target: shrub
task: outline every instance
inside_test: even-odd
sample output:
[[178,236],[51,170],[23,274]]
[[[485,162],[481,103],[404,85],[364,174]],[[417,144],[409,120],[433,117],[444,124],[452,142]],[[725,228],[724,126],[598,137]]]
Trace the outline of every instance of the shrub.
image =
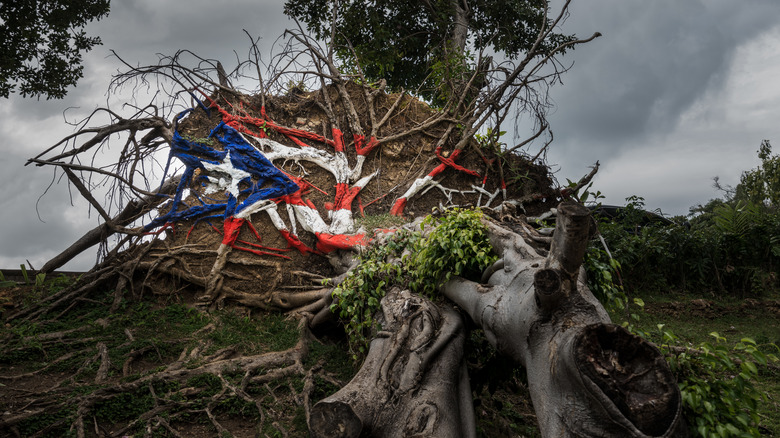
[[673,333],[662,331],[663,325],[658,325],[665,343],[660,348],[665,352],[672,371],[677,377],[682,399],[684,414],[689,423],[689,429],[692,436],[709,437],[757,437],[762,436],[757,426],[760,420],[757,409],[759,403],[767,401],[767,396],[754,384],[759,372],[757,366],[779,361],[775,355],[763,353],[752,339],[744,338],[730,348],[725,345],[726,339],[715,332],[709,334],[717,341],[714,345],[706,342],[702,343],[695,349],[674,346],[680,341]]
[[330,307],[344,322],[352,356],[356,362],[363,358],[367,352],[368,344],[377,326],[373,317],[388,289],[393,286],[410,289],[414,292],[436,299],[438,287],[455,275],[477,280],[484,269],[494,263],[497,257],[492,255],[486,227],[481,223],[482,213],[478,210],[453,209],[442,217],[428,216],[421,225],[421,231],[428,227],[435,227],[428,235],[401,229],[395,232],[384,245],[372,245],[362,256],[359,264],[333,292],[334,302]]
[[[739,297],[761,294],[778,286],[775,270],[780,254],[780,218],[761,206],[740,202],[712,202],[706,207],[700,207],[701,214],[689,223],[677,217],[674,224],[658,224],[640,225],[644,206],[642,198],[633,196],[617,218],[599,221],[598,228],[621,268],[623,285],[628,293],[651,293],[668,290],[687,291],[714,291]],[[591,255],[599,263],[609,263],[606,253],[597,253],[602,244],[595,240],[591,246]]]

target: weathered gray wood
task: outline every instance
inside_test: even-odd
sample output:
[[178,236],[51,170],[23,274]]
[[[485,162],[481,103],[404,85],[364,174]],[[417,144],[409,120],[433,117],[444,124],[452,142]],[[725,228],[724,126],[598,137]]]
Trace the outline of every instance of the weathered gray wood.
[[580,266],[588,243],[588,211],[578,204],[564,202],[559,207],[554,238],[548,255],[536,250],[517,234],[489,222],[491,242],[502,257],[504,268],[493,271],[486,284],[479,284],[457,277],[443,286],[443,293],[466,311],[498,350],[526,368],[531,396],[543,437],[662,437],[685,436],[686,430],[681,417],[681,398],[673,376],[661,354],[654,346],[611,323],[606,312],[586,287]]
[[312,409],[309,426],[312,437],[357,437],[361,436],[406,438],[411,437],[475,437],[475,426],[471,392],[463,354],[465,334],[462,316],[450,306],[438,306],[424,298],[396,288],[390,291],[382,301],[378,318],[383,328],[371,343],[367,357],[358,374],[341,390],[316,404]]

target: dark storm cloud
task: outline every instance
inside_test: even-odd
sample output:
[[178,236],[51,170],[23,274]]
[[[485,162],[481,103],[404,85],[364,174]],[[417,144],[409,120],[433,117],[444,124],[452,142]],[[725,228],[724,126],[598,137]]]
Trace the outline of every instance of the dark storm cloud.
[[[564,61],[575,62],[573,69],[564,76],[564,86],[551,91],[557,108],[550,118],[556,141],[551,145],[550,161],[560,165],[562,175],[574,179],[587,172],[587,166],[600,159],[603,167],[595,182],[598,188],[612,197],[608,201],[618,203],[631,194],[641,195],[666,210],[684,214],[689,206],[719,195],[711,188],[713,176],[720,175],[735,184],[741,171],[754,165],[754,138],[771,135],[765,128],[773,125],[765,115],[747,123],[732,107],[754,114],[756,104],[777,108],[776,95],[767,92],[778,89],[773,80],[756,83],[770,99],[760,104],[745,92],[748,87],[739,84],[735,59],[740,49],[776,28],[780,14],[780,3],[773,0],[732,1],[614,0],[593,0],[585,2],[573,2],[571,16],[563,30],[585,36],[599,30],[603,36],[565,56]],[[780,65],[758,65],[762,71],[777,71]],[[748,62],[762,55],[754,52]],[[730,90],[740,86],[741,95]]]
[[[649,133],[672,129],[682,113],[708,90],[722,86],[736,48],[759,33],[777,24],[775,18],[780,16],[780,3],[776,2],[731,2],[607,0],[574,3],[568,25],[581,36],[597,30],[605,36],[574,51],[567,59],[575,62],[574,68],[564,79],[566,87],[553,95],[561,110],[556,113],[557,133],[576,132],[579,138],[584,137],[593,142],[626,142],[626,147],[631,147],[630,138]],[[753,3],[763,7],[749,7]]]
[[[563,77],[564,85],[552,89],[552,97],[558,106],[551,118],[555,139],[550,151],[550,162],[561,164],[560,180],[580,178],[597,159],[603,163],[595,187],[618,201],[629,194],[645,195],[649,207],[684,213],[690,205],[712,198],[711,177],[731,175],[730,183],[735,183],[740,171],[751,167],[760,138],[780,138],[767,127],[777,127],[780,94],[773,71],[780,69],[780,49],[776,50],[776,58],[761,58],[780,38],[780,32],[763,47],[746,54],[739,51],[778,24],[780,4],[777,0],[575,0],[563,31],[588,36],[599,30],[604,36],[566,55],[564,62],[577,61],[572,70]],[[89,25],[88,32],[102,37],[104,45],[96,48],[85,58],[85,77],[62,102],[12,98],[0,104],[0,139],[4,152],[0,159],[0,269],[17,266],[28,258],[38,267],[96,225],[95,215],[88,219],[84,201],[74,192],[75,208],[64,184],[50,190],[37,207],[45,223],[39,222],[35,203],[51,180],[50,170],[22,166],[24,161],[73,131],[61,118],[66,107],[79,107],[66,113],[74,121],[106,102],[110,76],[123,66],[109,54],[112,48],[132,66],[157,63],[157,53],[170,54],[186,48],[205,58],[219,58],[228,70],[235,65],[236,56],[247,57],[248,39],[241,29],[261,38],[263,60],[269,61],[271,43],[292,23],[282,13],[282,2],[276,0],[219,2],[200,0],[173,2],[146,0],[114,1],[108,18]],[[93,252],[68,267],[72,269],[87,269],[95,262]],[[122,98],[128,101],[133,90],[127,87]],[[744,72],[734,61],[746,62]],[[753,82],[741,84],[734,75]]]
[[[253,37],[262,37],[262,44],[268,46],[287,28],[294,25],[282,14],[282,2],[270,0],[262,1],[245,0],[226,2],[199,0],[183,2],[164,2],[145,0],[128,2],[113,2],[111,15],[108,20],[96,23],[92,28],[95,33],[103,35],[104,47],[115,49],[122,58],[132,64],[156,62],[158,52],[169,56],[181,49],[193,51],[202,57],[221,60],[226,66],[235,60],[234,50],[242,57],[247,56],[249,40],[241,29],[246,29]],[[121,25],[113,20],[121,20]]]
[[[81,200],[76,200],[74,207],[70,205],[71,198],[65,185],[52,186],[46,194],[52,175],[49,169],[21,168],[27,157],[7,152],[0,160],[0,169],[4,183],[0,205],[0,217],[2,228],[0,235],[0,268],[14,268],[28,260],[37,268],[83,234],[85,226],[86,212],[86,204]],[[37,202],[42,195],[41,202]]]
[[[103,43],[85,56],[85,77],[61,100],[22,99],[14,95],[0,106],[0,129],[4,154],[0,159],[0,231],[0,268],[14,268],[28,259],[37,267],[64,249],[97,224],[95,214],[89,219],[85,202],[78,193],[73,193],[73,203],[65,181],[53,187],[37,202],[51,181],[51,170],[23,166],[25,161],[72,132],[73,128],[64,122],[63,111],[70,122],[80,120],[97,107],[105,105],[110,76],[123,67],[109,50],[114,50],[130,65],[145,65],[157,63],[158,54],[173,55],[177,50],[188,49],[205,58],[220,59],[228,70],[235,65],[235,49],[239,57],[246,57],[249,40],[241,29],[246,29],[253,37],[262,37],[261,44],[263,56],[269,54],[271,44],[288,27],[294,25],[282,13],[282,3],[275,1],[234,1],[227,3],[209,1],[167,2],[140,0],[136,1],[113,1],[109,18],[88,25],[88,33],[101,36]],[[71,269],[87,269],[94,264],[94,251],[65,266]],[[125,88],[123,99],[130,100],[133,90]]]

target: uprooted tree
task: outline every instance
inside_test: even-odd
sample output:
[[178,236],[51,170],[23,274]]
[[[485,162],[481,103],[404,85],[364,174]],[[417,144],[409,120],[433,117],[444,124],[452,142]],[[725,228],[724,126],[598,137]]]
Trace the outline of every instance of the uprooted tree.
[[[301,341],[283,352],[237,357],[234,350],[204,356],[186,349],[175,363],[128,383],[113,383],[69,402],[78,408],[69,419],[78,436],[85,436],[85,422],[96,403],[164,381],[183,382],[195,376],[215,372],[222,389],[205,408],[197,410],[221,433],[225,430],[212,408],[226,392],[251,402],[247,386],[292,373],[307,376],[302,403],[313,436],[475,436],[474,413],[464,353],[467,327],[475,323],[500,353],[526,368],[531,395],[543,436],[674,436],[680,428],[680,397],[668,368],[655,348],[613,324],[582,282],[580,265],[589,233],[588,217],[577,204],[559,202],[577,188],[556,189],[544,165],[535,163],[545,154],[551,135],[533,156],[525,148],[549,130],[544,120],[547,87],[565,70],[555,56],[590,39],[567,38],[555,44],[555,32],[567,14],[568,1],[557,14],[547,18],[548,5],[539,5],[541,17],[525,52],[516,60],[498,64],[479,55],[471,72],[461,74],[440,108],[434,109],[400,89],[388,94],[385,81],[370,82],[353,63],[350,75],[340,69],[332,45],[324,47],[300,30],[293,32],[264,74],[256,41],[251,39],[249,58],[228,74],[220,63],[182,51],[151,66],[127,68],[113,80],[116,87],[159,84],[167,100],[131,106],[137,110],[128,117],[103,107],[84,120],[79,130],[29,161],[61,172],[104,221],[40,270],[48,273],[98,243],[104,260],[77,283],[42,302],[8,315],[7,321],[43,321],[67,312],[97,289],[114,289],[113,309],[148,292],[159,295],[188,294],[203,311],[237,305],[270,312],[286,312],[300,319]],[[360,254],[402,234],[404,227],[372,226],[369,218],[423,216],[455,206],[473,206],[496,218],[479,220],[488,235],[498,262],[468,271],[460,247],[442,246],[458,260],[432,270],[436,277],[398,280],[383,298],[370,296],[355,321],[377,320],[382,326],[362,325],[356,331],[373,338],[358,375],[340,390],[311,407],[312,373],[301,366],[312,335],[346,309],[343,291],[361,267]],[[169,393],[130,425],[111,434],[122,434],[133,427],[163,428],[175,436],[181,412],[193,413],[184,388]],[[536,118],[536,132],[512,148],[498,142],[499,127],[515,109]],[[553,237],[540,235],[524,219],[556,208],[559,216]],[[94,360],[102,363],[95,383],[106,384],[110,365],[105,345],[98,345]],[[404,279],[411,249],[384,258]],[[34,414],[30,408],[0,423],[8,429]],[[260,90],[247,94],[235,84],[246,83],[251,73]],[[121,147],[105,162],[110,139],[122,135]],[[221,376],[227,368],[245,376],[235,385]],[[42,398],[49,405],[63,403],[47,392]],[[106,195],[95,194],[95,187],[111,186]],[[511,231],[495,222],[503,219],[512,223]],[[480,252],[480,261],[488,260],[489,249]],[[491,125],[492,136],[478,134]],[[109,122],[93,128],[103,116]]]

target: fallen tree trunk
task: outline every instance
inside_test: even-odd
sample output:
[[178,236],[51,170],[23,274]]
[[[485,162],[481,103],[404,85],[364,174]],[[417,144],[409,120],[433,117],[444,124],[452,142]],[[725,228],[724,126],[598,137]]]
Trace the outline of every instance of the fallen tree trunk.
[[485,332],[487,338],[498,350],[526,368],[530,392],[542,436],[547,437],[661,437],[684,436],[687,432],[681,416],[681,398],[675,379],[659,351],[646,341],[611,323],[606,312],[586,287],[580,266],[587,244],[589,220],[587,208],[572,202],[564,202],[559,206],[556,228],[549,254],[536,250],[520,235],[489,223],[492,246],[502,255],[485,285],[458,278],[448,281],[442,292],[466,311]]
[[438,306],[426,299],[395,287],[383,298],[378,316],[382,329],[371,343],[367,357],[359,372],[344,388],[316,404],[312,410],[309,425],[312,437],[475,437],[475,425],[471,392],[464,356],[465,333],[462,316],[450,306]]
[[174,192],[180,181],[180,175],[168,179],[161,187],[157,196],[148,196],[129,202],[121,212],[112,219],[112,224],[105,222],[89,231],[70,246],[46,263],[38,272],[49,273],[59,268],[89,248],[105,241],[116,232],[115,226],[124,226],[131,223],[168,199],[165,195],[170,195]]

